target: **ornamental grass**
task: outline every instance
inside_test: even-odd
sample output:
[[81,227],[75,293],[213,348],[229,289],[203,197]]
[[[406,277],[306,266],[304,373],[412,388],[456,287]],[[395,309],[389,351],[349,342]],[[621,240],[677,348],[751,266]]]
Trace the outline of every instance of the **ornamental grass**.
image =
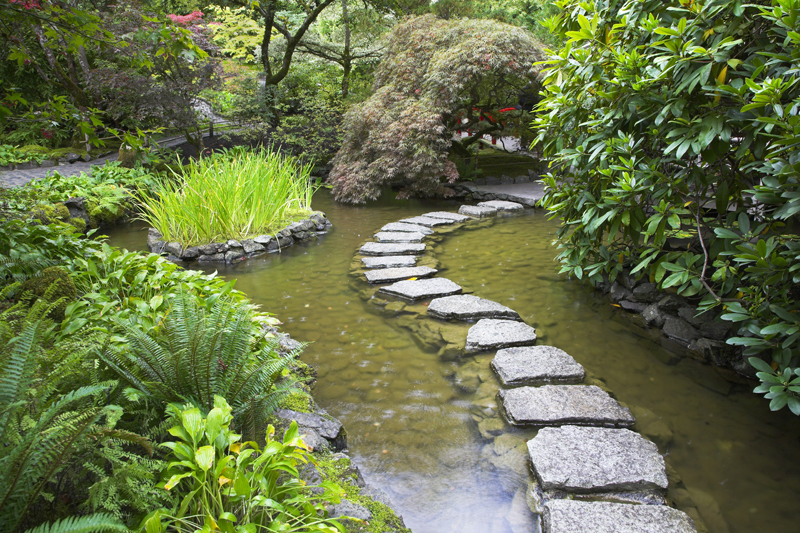
[[173,173],[175,179],[163,180],[153,191],[145,191],[140,194],[143,211],[141,218],[160,232],[166,241],[175,241],[186,247],[234,239],[238,240],[278,231],[292,221],[307,217],[311,212],[311,199],[315,189],[310,180],[311,164],[300,164],[296,158],[271,150],[254,150],[234,149],[202,158],[184,167],[181,173]]

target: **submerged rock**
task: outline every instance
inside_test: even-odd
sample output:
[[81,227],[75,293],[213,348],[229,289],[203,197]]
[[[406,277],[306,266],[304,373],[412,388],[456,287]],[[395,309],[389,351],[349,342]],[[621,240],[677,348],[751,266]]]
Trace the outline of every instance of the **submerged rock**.
[[583,381],[586,372],[571,356],[562,350],[551,346],[533,346],[531,347],[518,347],[499,350],[491,363],[493,370],[497,373],[504,385],[531,385],[543,383],[571,383]]
[[601,502],[583,502],[571,500],[554,500],[546,503],[542,517],[543,533],[697,533],[692,520],[684,513],[666,506],[654,505],[637,505]]
[[432,316],[443,319],[470,320],[485,318],[491,318],[515,320],[521,320],[517,312],[498,303],[471,295],[458,295],[434,299],[428,307],[427,313]]
[[629,427],[633,425],[634,419],[629,410],[623,407],[603,390],[594,385],[546,385],[539,387],[523,387],[499,391],[499,395],[506,418],[513,425],[549,426],[574,425],[586,425],[616,427]]
[[487,351],[501,348],[534,344],[536,339],[535,328],[521,322],[509,320],[482,319],[468,331],[466,346],[466,352],[474,352]]

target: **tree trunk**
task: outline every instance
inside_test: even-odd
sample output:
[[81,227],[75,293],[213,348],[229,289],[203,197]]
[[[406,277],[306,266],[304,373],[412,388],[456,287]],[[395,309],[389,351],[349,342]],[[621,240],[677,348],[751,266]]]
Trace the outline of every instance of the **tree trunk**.
[[342,8],[342,17],[344,28],[344,40],[343,63],[342,93],[342,97],[347,98],[349,91],[349,78],[352,68],[352,59],[350,54],[351,50],[351,30],[349,21],[347,0],[341,0]]

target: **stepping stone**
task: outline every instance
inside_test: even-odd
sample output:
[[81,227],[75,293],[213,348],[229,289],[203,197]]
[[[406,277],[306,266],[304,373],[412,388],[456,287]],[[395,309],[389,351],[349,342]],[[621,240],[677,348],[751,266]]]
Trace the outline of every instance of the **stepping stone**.
[[534,344],[536,339],[535,328],[518,321],[494,319],[481,319],[478,323],[470,328],[468,332],[465,351],[468,353],[493,350],[508,347],[530,345]]
[[434,231],[427,227],[416,224],[410,224],[399,222],[393,222],[395,223],[390,223],[383,226],[380,231],[391,232],[412,232],[421,233],[424,235],[430,235],[434,233]]
[[396,243],[421,242],[425,235],[417,232],[379,232],[374,235],[378,242],[387,243]]
[[499,200],[493,200],[491,201],[480,202],[476,205],[479,207],[488,207],[497,209],[499,211],[516,211],[525,209],[522,204],[514,202]]
[[532,346],[511,348],[499,350],[491,363],[492,368],[498,375],[502,383],[508,386],[535,385],[543,383],[574,383],[581,382],[585,376],[584,368],[564,351],[551,346]]
[[451,220],[455,222],[464,222],[472,219],[470,217],[455,213],[449,212],[437,211],[423,214],[422,216],[432,218]]
[[464,320],[464,321],[485,318],[493,318],[515,320],[521,320],[517,312],[498,303],[471,295],[458,295],[435,299],[431,302],[427,310],[428,314],[437,318],[445,319]]
[[364,272],[368,283],[389,283],[414,277],[419,278],[425,278],[436,274],[438,270],[428,267],[424,266],[420,267],[389,268]]
[[462,205],[459,209],[459,214],[467,215],[473,217],[481,218],[491,216],[497,215],[497,209],[492,207],[482,207],[476,206]]
[[542,533],[696,533],[696,528],[688,515],[676,509],[661,505],[637,505],[602,502],[584,502],[573,500],[554,500],[547,503],[542,516],[543,526]]
[[623,407],[599,387],[587,385],[546,385],[539,387],[524,387],[500,390],[498,395],[501,400],[503,412],[511,425],[549,426],[574,425],[582,425],[616,427],[631,427],[635,420],[628,409]]
[[382,257],[363,257],[362,260],[366,268],[375,269],[379,269],[403,267],[410,267],[416,265],[417,258],[412,256],[384,256]]
[[416,243],[384,243],[368,242],[361,247],[359,251],[362,255],[381,256],[404,255],[414,255],[423,253],[426,248],[426,244]]
[[449,225],[454,223],[453,220],[438,218],[434,218],[423,216],[417,216],[412,218],[402,219],[400,222],[404,223],[415,224],[424,226],[429,227],[433,227],[443,225]]
[[380,288],[380,291],[392,295],[401,297],[413,301],[433,298],[461,293],[462,287],[448,279],[442,278],[431,278],[433,279],[413,280],[400,281],[391,285]]
[[535,437],[527,443],[532,469],[543,490],[583,494],[617,491],[635,492],[646,491],[666,491],[668,484],[664,461],[655,444],[629,429],[616,429],[592,427],[563,426],[556,428],[542,428]]

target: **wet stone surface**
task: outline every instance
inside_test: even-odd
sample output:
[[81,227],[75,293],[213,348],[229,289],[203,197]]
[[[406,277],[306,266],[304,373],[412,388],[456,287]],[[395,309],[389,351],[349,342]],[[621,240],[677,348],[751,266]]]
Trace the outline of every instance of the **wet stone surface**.
[[392,295],[414,301],[451,295],[460,293],[462,290],[461,286],[446,278],[434,278],[430,279],[401,281],[385,287],[381,287],[380,291]]
[[481,218],[491,216],[497,215],[497,209],[492,207],[482,207],[476,206],[462,205],[459,209],[459,214],[467,215],[473,217]]
[[426,244],[416,243],[385,243],[367,242],[360,248],[359,253],[363,255],[378,256],[407,255],[411,255],[420,254],[424,252],[426,248]]
[[453,224],[455,222],[453,220],[438,218],[434,218],[423,216],[418,216],[400,220],[401,223],[414,224],[430,227],[449,225]]
[[418,232],[379,232],[375,234],[376,240],[381,243],[417,243],[421,242],[425,235]]
[[503,384],[512,386],[527,385],[534,385],[544,383],[576,383],[582,381],[585,376],[585,370],[571,356],[562,350],[551,346],[533,346],[529,347],[518,347],[499,350],[491,363],[492,368],[498,375]]
[[547,503],[542,517],[543,525],[543,533],[695,533],[696,529],[690,518],[684,513],[666,506],[638,505],[598,502],[591,503],[568,500],[555,500]]
[[369,283],[390,283],[415,277],[420,278],[430,277],[439,271],[429,267],[422,266],[420,267],[413,267],[391,268],[366,271],[364,275]]
[[484,318],[491,318],[515,320],[521,320],[517,312],[496,302],[471,295],[460,295],[434,299],[428,307],[427,313],[432,316],[443,319],[466,320],[474,320]]
[[475,326],[471,327],[467,335],[466,352],[478,352],[516,346],[531,345],[535,343],[536,339],[535,329],[521,322],[495,319],[481,319]]
[[384,225],[381,229],[381,231],[388,232],[414,232],[421,233],[424,235],[429,235],[434,233],[434,231],[427,227],[416,224],[412,224],[399,222],[395,222]]
[[456,213],[440,211],[431,212],[421,215],[424,217],[451,220],[455,222],[465,222],[472,219],[471,217],[463,215]]
[[499,211],[516,211],[524,209],[524,207],[521,203],[499,200],[494,200],[490,201],[481,202],[476,205],[479,207],[488,207],[496,209]]
[[374,269],[408,267],[412,266],[416,264],[417,258],[412,256],[385,256],[381,257],[363,257],[361,260],[366,268]]
[[629,410],[623,407],[599,387],[586,385],[546,385],[539,387],[523,387],[500,391],[499,395],[506,418],[513,425],[547,426],[576,425],[584,425],[614,427],[629,427],[633,425],[634,419]]
[[591,493],[613,491],[637,491],[666,490],[668,483],[664,460],[658,452],[657,446],[640,435],[627,429],[567,426],[556,428],[542,428],[535,437],[527,443],[531,464],[543,490],[555,490],[578,493]]

